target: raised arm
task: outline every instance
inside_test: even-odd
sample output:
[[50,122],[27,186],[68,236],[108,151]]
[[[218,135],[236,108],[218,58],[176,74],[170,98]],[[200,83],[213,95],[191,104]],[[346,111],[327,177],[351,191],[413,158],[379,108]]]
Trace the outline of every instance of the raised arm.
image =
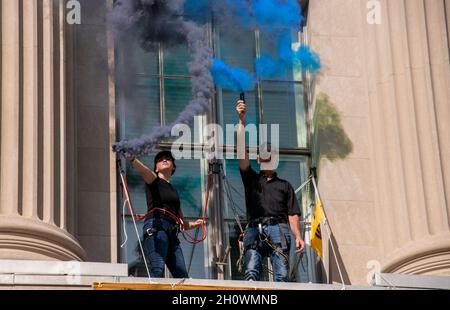
[[[241,171],[246,171],[249,169],[250,165],[248,154],[245,147],[245,137],[246,115],[246,105],[244,101],[240,99],[237,103],[236,110],[238,114],[239,121],[238,123],[237,138],[238,152],[239,166]],[[239,151],[239,147],[240,145],[244,145],[244,150],[243,148],[244,153],[242,155]]]
[[147,184],[151,184],[155,181],[157,177],[156,173],[143,164],[142,162],[135,158],[130,158],[130,162],[133,168],[142,176],[144,180]]

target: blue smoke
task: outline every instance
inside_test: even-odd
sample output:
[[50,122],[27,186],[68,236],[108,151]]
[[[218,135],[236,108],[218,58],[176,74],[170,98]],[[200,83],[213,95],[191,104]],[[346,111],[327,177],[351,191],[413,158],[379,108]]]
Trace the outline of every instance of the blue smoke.
[[292,70],[298,68],[311,73],[312,74],[316,74],[320,71],[321,63],[319,55],[311,50],[309,46],[302,45],[297,50],[293,50],[291,38],[289,34],[283,34],[278,37],[277,56],[273,57],[268,54],[264,53],[259,58],[255,59],[256,76],[260,79],[268,79],[273,78],[286,79],[288,74],[291,74]]
[[303,20],[301,9],[297,0],[255,0],[253,2],[252,11],[257,25],[264,28],[271,27],[278,27],[291,29],[294,28],[299,28]]
[[[299,31],[304,21],[301,9],[298,0],[185,0],[185,13],[189,15],[207,17],[210,12],[214,12],[216,22],[225,26],[228,31],[239,31],[242,27],[253,30],[258,29],[277,44],[277,50],[274,56],[264,51],[259,58],[255,59],[255,71],[254,76],[258,79],[269,79],[273,78],[286,79],[291,75],[293,69],[302,69],[316,75],[321,67],[319,56],[306,46],[302,46],[296,51],[292,51],[291,31]],[[248,73],[238,68],[230,69],[222,62],[215,62],[211,71],[216,85],[237,92],[254,88],[254,82]]]
[[243,92],[248,91],[253,89],[255,85],[255,81],[252,75],[241,69],[236,67],[232,69],[223,62],[219,60],[215,59],[213,62],[211,70],[211,74],[216,85],[229,90],[233,92]]
[[[216,1],[211,7],[223,10],[223,4],[229,9],[242,25],[251,28],[258,27],[267,30],[273,30],[276,28],[299,28],[303,20],[300,7],[297,0],[227,0],[223,1]],[[200,0],[204,2],[209,0]]]
[[321,62],[320,57],[318,54],[311,50],[309,46],[301,46],[297,52],[295,54],[295,60],[299,62],[302,69],[309,72],[313,74],[317,74],[320,71],[321,67]]
[[277,78],[282,77],[285,71],[280,64],[281,63],[276,62],[270,55],[263,53],[259,58],[255,59],[255,62],[256,74],[259,79],[264,79]]
[[257,27],[269,31],[278,28],[286,28],[291,29],[300,27],[303,21],[302,12],[297,0],[186,0],[184,7],[184,14],[188,16],[194,16],[209,17],[213,11],[216,18],[220,21],[230,22],[230,16],[233,22],[239,22],[240,26],[253,29]]
[[[298,31],[303,23],[303,18],[301,8],[297,0],[224,0],[220,1],[208,0],[188,0],[188,2],[193,2],[196,10],[203,8],[208,8],[215,12],[219,23],[226,26],[229,31],[236,31],[231,28],[235,25],[249,29],[260,29],[264,35],[277,43],[276,53],[272,55],[263,50],[261,56],[254,61],[255,67],[255,74],[256,79],[292,79],[292,70],[298,69],[302,69],[316,75],[321,68],[320,57],[307,46],[301,46],[296,52],[292,48],[292,40],[291,35],[292,31]],[[235,80],[234,75],[230,69],[225,70],[226,65],[222,63],[218,70],[212,70],[212,74],[216,85],[235,91],[240,91]],[[254,83],[247,84],[253,87]],[[240,70],[236,68],[232,70]]]

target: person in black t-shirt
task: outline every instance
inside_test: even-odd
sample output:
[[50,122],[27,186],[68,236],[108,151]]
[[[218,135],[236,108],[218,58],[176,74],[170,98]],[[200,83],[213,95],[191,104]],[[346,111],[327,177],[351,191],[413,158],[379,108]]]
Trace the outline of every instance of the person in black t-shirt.
[[[295,238],[296,254],[304,251],[304,243],[300,231],[300,210],[294,190],[289,182],[279,178],[274,170],[274,163],[277,159],[271,150],[267,150],[273,154],[264,161],[258,154],[257,161],[260,166],[260,174],[256,173],[251,167],[247,152],[243,154],[238,154],[240,171],[244,185],[248,225],[245,230],[243,242],[245,250],[244,258],[245,274],[245,279],[256,281],[260,280],[262,269],[262,257],[270,256],[275,282],[287,282],[289,269],[289,251],[291,240],[290,228]],[[244,101],[239,100],[236,109],[239,116],[238,133],[238,145],[241,143],[245,144],[245,134],[246,106]]]
[[[196,228],[202,225],[204,220],[200,219],[193,222],[184,220],[180,205],[180,199],[178,193],[170,182],[172,176],[176,169],[175,160],[170,151],[161,151],[155,156],[154,163],[154,170],[152,171],[136,158],[129,158],[134,169],[139,172],[145,181],[147,205],[149,214],[144,224],[144,248],[151,266],[150,273],[151,277],[163,277],[165,264],[174,278],[187,278],[188,274],[185,263],[184,258],[178,237],[179,229],[187,230]],[[183,227],[179,227],[173,218],[167,215],[168,211],[182,219]]]

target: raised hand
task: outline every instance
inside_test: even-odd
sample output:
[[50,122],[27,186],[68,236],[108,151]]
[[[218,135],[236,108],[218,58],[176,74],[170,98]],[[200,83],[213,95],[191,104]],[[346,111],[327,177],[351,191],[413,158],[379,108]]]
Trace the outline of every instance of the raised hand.
[[245,102],[242,100],[238,100],[237,103],[236,110],[239,116],[240,119],[245,118],[247,109]]

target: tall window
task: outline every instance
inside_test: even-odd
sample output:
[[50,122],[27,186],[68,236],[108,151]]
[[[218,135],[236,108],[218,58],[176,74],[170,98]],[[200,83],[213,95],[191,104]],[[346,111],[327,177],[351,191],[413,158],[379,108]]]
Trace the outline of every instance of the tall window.
[[[280,177],[289,181],[294,187],[298,187],[307,177],[309,173],[309,146],[307,142],[308,133],[306,111],[301,72],[292,71],[288,74],[288,78],[281,80],[263,80],[258,82],[254,92],[246,92],[247,114],[247,123],[256,125],[267,124],[269,128],[273,124],[279,125],[280,133],[280,164],[277,170]],[[250,72],[255,72],[254,60],[262,50],[267,52],[274,48],[270,39],[265,33],[250,31],[242,31],[240,37],[230,36],[226,29],[214,28],[214,32],[216,57],[220,58],[232,67],[238,66]],[[239,257],[239,252],[236,246],[240,230],[235,221],[236,214],[238,214],[245,225],[245,203],[244,190],[239,171],[238,160],[225,160],[224,167],[229,184],[224,185],[224,202],[225,208],[224,217],[228,231],[225,232],[232,247],[229,271],[233,279],[243,279],[243,274],[238,271],[235,263]],[[219,121],[222,125],[238,123],[235,108],[238,95],[223,89],[218,89],[216,98],[219,114]],[[305,255],[301,255],[301,261],[297,261],[295,274],[297,282],[304,282],[315,281],[314,253],[307,251]],[[302,196],[298,194],[302,206],[303,222],[302,226],[304,231],[310,229],[307,225],[309,213],[307,194]],[[292,44],[294,49],[299,43],[297,34],[292,34]],[[269,268],[265,261],[265,278],[269,280]],[[291,253],[292,257],[291,262],[296,262],[295,253]],[[252,161],[252,167],[257,171],[257,164]]]
[[[120,138],[134,138],[151,132],[154,127],[170,124],[184,108],[191,98],[190,79],[187,64],[190,60],[185,46],[174,48],[160,46],[158,52],[145,52],[137,45],[117,46],[117,64],[123,68],[127,67],[130,74],[124,77],[116,77],[120,81],[117,85]],[[308,129],[306,123],[306,111],[301,72],[292,72],[288,79],[259,81],[254,91],[245,93],[248,109],[247,122],[255,124],[280,124],[280,164],[277,171],[280,177],[289,181],[294,187],[298,187],[307,177],[309,170]],[[216,208],[222,208],[223,231],[219,232],[232,248],[225,270],[225,278],[242,279],[243,275],[235,267],[239,255],[237,241],[240,231],[234,219],[237,214],[245,226],[245,207],[243,185],[239,175],[238,160],[225,160],[222,164],[226,179],[217,190],[221,191],[223,199]],[[264,33],[243,30],[238,37],[232,36],[212,23],[207,23],[204,28],[209,34],[216,58],[221,59],[231,66],[237,66],[254,73],[254,60],[262,49],[271,49],[271,43]],[[173,183],[180,195],[182,208],[186,218],[193,219],[200,217],[205,195],[208,163],[205,159],[178,160]],[[235,105],[238,95],[218,88],[213,103],[217,119],[208,119],[204,116],[195,117],[197,131],[191,126],[195,144],[201,144],[204,139],[200,129],[210,121],[217,122],[222,125],[237,123]],[[190,276],[194,278],[207,278],[213,269],[208,248],[208,237],[203,243],[193,246],[184,241],[180,234],[184,255]],[[137,246],[137,239],[130,217],[125,213],[125,228],[128,238],[128,244],[121,250],[120,257],[122,262],[130,264],[130,274],[142,276],[146,275]],[[142,214],[146,212],[144,183],[137,173],[127,166],[127,175],[135,210]],[[295,267],[296,281],[306,282],[315,280],[312,253],[308,252]],[[300,202],[304,215],[308,215],[306,194]],[[153,156],[142,159],[149,167],[153,167]],[[292,45],[298,44],[298,34],[292,34]],[[121,233],[120,243],[125,240],[125,234]],[[252,163],[253,168],[257,170],[256,164]],[[143,223],[138,226],[141,232]],[[269,279],[269,272],[264,276]],[[120,219],[123,215],[121,210]]]

